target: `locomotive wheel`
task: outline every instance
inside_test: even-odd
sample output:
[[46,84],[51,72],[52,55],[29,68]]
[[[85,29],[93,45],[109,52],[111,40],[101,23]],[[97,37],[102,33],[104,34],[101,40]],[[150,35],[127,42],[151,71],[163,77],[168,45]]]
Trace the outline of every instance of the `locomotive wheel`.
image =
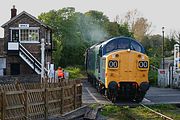
[[88,82],[90,82],[90,77],[88,75]]
[[90,82],[90,76],[88,74],[88,82]]
[[96,87],[96,83],[97,85],[96,79],[93,79],[93,87],[97,88]]
[[111,101],[113,102],[111,103],[115,103],[116,101],[116,95],[114,90],[109,90],[108,88],[107,95],[108,99]]
[[101,89],[101,87],[100,89],[99,83],[100,82],[96,81],[96,89],[99,94]]
[[100,89],[101,94],[105,95],[105,86],[101,87],[101,91]]
[[142,102],[143,98],[144,98],[145,94],[144,92],[139,92],[139,93],[135,98],[135,102],[138,103]]

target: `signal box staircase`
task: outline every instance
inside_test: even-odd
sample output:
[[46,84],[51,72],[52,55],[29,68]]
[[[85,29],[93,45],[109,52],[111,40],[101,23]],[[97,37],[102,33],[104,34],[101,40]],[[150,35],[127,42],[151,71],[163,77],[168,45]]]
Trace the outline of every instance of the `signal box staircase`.
[[[15,44],[17,44],[16,46],[19,47],[15,49],[15,51],[17,51],[20,57],[34,70],[37,74],[41,74],[42,68],[41,70],[41,65],[42,65],[28,50],[20,43],[19,42]],[[8,45],[8,51],[11,50],[12,51],[13,50],[14,52],[14,49],[10,48],[12,49],[9,49],[9,42]],[[44,66],[44,70],[46,74],[47,72],[47,70]],[[14,44],[16,43],[12,43]]]

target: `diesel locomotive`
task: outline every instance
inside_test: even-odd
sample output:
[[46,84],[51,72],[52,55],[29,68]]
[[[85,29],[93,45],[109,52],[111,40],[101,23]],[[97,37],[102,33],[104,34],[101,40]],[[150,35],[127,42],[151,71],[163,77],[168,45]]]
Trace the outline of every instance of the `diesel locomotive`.
[[148,74],[149,70],[149,59],[147,55],[145,54],[145,50],[143,46],[136,40],[132,38],[128,37],[124,37],[120,36],[121,37],[115,37],[105,41],[96,44],[87,49],[86,53],[85,62],[88,79],[98,91],[106,96],[113,102],[114,102],[119,99],[132,100],[130,101],[140,102],[142,101],[146,93],[149,88]]

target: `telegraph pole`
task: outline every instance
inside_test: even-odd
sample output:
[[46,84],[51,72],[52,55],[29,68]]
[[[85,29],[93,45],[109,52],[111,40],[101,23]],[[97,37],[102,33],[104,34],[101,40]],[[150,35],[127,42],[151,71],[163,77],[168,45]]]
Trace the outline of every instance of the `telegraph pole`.
[[45,41],[43,37],[41,40],[41,83],[43,83],[44,75],[44,64],[45,60],[44,62],[45,57],[45,53],[44,55],[45,49],[45,42],[44,44]]
[[162,62],[163,66],[162,64],[163,68],[164,69],[165,69],[164,60],[164,27],[162,27],[162,40],[163,38],[162,47],[162,52],[163,64]]

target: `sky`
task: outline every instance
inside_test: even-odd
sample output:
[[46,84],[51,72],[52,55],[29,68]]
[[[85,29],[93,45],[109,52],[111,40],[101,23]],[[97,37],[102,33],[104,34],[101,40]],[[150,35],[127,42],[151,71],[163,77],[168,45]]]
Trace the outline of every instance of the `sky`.
[[[175,31],[180,32],[180,0],[3,0],[0,5],[0,26],[7,22],[10,18],[10,9],[11,9],[13,5],[15,5],[17,10],[17,14],[23,11],[25,11],[36,17],[42,13],[47,12],[51,10],[57,10],[66,7],[74,7],[78,13],[79,12],[84,13],[90,10],[95,10],[103,12],[112,22],[118,14],[119,17],[120,15],[120,19],[123,18],[128,11],[137,9],[144,18],[148,19],[149,20],[147,21],[152,23],[151,32],[151,34],[162,34],[162,27],[165,27],[165,36],[170,34],[171,32],[175,30]],[[2,28],[0,28],[0,38],[4,37],[4,32]]]

